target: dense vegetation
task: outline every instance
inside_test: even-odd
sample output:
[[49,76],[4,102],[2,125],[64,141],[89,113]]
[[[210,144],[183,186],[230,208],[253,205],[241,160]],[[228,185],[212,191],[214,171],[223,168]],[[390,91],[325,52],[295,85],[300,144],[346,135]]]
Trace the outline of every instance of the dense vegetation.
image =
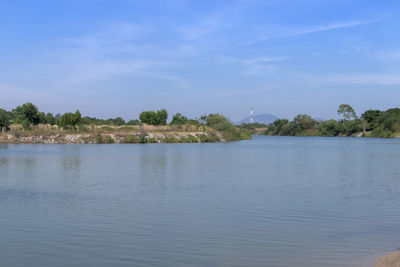
[[334,120],[318,121],[307,115],[303,114],[298,115],[291,121],[284,119],[279,119],[268,125],[267,129],[264,134],[269,135],[292,136],[352,136],[359,135],[365,137],[379,137],[388,138],[400,135],[400,108],[394,108],[384,111],[376,110],[369,110],[365,112],[359,117],[351,106],[346,104],[339,105],[337,112],[343,118],[340,120]]
[[[79,110],[62,114],[56,114],[40,112],[36,106],[28,102],[9,111],[0,108],[0,133],[9,130],[12,125],[20,126],[26,132],[30,131],[32,126],[41,124],[54,126],[55,125],[62,129],[72,131],[83,131],[87,125],[103,126],[114,126],[116,127],[141,125],[164,126],[168,125],[168,112],[164,109],[156,111],[150,110],[144,111],[139,115],[139,119],[134,119],[127,122],[121,117],[106,119],[107,120],[82,116]],[[208,132],[208,134],[203,136],[201,142],[214,142],[223,139],[227,141],[231,141],[252,138],[249,133],[232,124],[230,120],[219,114],[202,115],[199,119],[189,119],[178,112],[173,116],[169,126],[178,129],[183,129],[188,126],[201,131]],[[97,141],[102,143],[107,142],[99,136]],[[132,142],[144,142],[131,139]],[[108,130],[113,129],[108,127]]]

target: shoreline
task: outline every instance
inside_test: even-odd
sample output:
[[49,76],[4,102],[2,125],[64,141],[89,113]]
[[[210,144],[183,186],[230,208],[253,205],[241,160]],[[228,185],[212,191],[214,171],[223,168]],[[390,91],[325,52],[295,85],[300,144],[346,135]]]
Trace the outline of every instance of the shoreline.
[[212,134],[204,132],[186,132],[168,133],[164,132],[160,133],[143,133],[139,132],[137,133],[118,133],[114,134],[110,133],[94,133],[90,134],[84,133],[67,133],[65,134],[61,133],[50,135],[32,135],[16,136],[9,134],[0,136],[0,144],[136,144],[159,143],[198,143],[221,142],[226,142],[224,139]]
[[148,125],[138,126],[95,126],[91,125],[82,127],[76,130],[65,130],[61,129],[56,126],[44,125],[33,126],[30,130],[24,130],[20,127],[13,127],[7,132],[0,133],[0,144],[136,144],[159,143],[202,143],[221,142],[236,141],[253,138],[250,136],[242,135],[233,137],[226,136],[226,132],[219,131],[206,126],[196,127],[190,125],[177,127],[165,126],[152,126]]

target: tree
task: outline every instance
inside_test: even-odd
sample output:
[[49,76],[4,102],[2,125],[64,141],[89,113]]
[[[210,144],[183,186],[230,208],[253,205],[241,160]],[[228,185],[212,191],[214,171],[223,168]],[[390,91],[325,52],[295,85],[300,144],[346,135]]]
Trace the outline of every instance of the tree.
[[140,121],[136,119],[134,120],[129,120],[127,123],[127,125],[140,125]]
[[160,109],[162,110],[157,111],[156,116],[156,125],[166,125],[168,117],[168,114],[166,110],[164,109]]
[[319,126],[319,131],[322,136],[338,136],[340,133],[341,129],[339,123],[335,120],[332,119],[327,121],[322,121]]
[[368,110],[361,115],[362,120],[367,122],[368,126],[364,128],[368,129],[372,129],[377,127],[379,123],[379,118],[382,113],[382,111],[378,110]]
[[78,125],[80,123],[81,119],[81,114],[78,109],[75,113],[66,113],[61,116],[61,117],[57,122],[59,127],[66,129],[66,128],[71,127],[75,130],[76,130],[76,125]]
[[7,111],[3,109],[0,109],[0,132],[6,131],[10,123],[10,119],[9,115]]
[[400,131],[400,108],[391,108],[382,113],[379,119],[380,128],[381,127],[392,132],[399,131]]
[[188,118],[185,116],[184,116],[180,113],[176,113],[173,117],[171,123],[170,121],[170,125],[183,125],[187,123],[188,122]]
[[126,125],[125,124],[125,120],[123,118],[119,117],[118,117],[114,120],[114,124],[118,126]]
[[199,120],[200,123],[202,124],[206,124],[208,117],[207,115],[202,115]]
[[352,120],[344,121],[342,125],[343,126],[342,131],[345,135],[349,136],[356,133],[361,131],[362,129],[362,124],[360,119],[356,119]]
[[139,118],[142,123],[145,123],[151,125],[155,125],[155,120],[156,112],[151,110],[149,111],[143,111],[139,116]]
[[55,126],[55,119],[52,113],[47,113],[46,116],[46,123],[53,126],[54,124]]
[[343,121],[352,119],[356,119],[357,117],[356,113],[352,107],[350,105],[346,104],[341,104],[338,109],[337,111],[339,115],[341,115],[343,117]]
[[40,125],[41,124],[46,124],[46,114],[43,112],[38,112],[38,117]]
[[294,123],[297,129],[297,132],[301,132],[305,130],[311,129],[314,125],[315,124],[315,120],[310,116],[305,114],[299,114],[293,119],[293,123]]
[[156,112],[151,110],[142,112],[139,117],[141,121],[142,122],[151,125],[166,125],[167,120],[168,118],[168,114],[166,110],[164,109],[163,109]]
[[36,125],[40,123],[39,112],[37,107],[31,103],[27,102],[21,106],[18,106],[12,111],[15,115],[15,119],[17,123],[21,123],[25,120],[32,124]]

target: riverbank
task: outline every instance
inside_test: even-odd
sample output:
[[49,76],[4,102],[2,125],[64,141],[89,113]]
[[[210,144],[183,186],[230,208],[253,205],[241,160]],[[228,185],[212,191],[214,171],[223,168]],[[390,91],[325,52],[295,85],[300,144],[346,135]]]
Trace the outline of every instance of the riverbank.
[[236,140],[226,140],[224,133],[205,126],[198,127],[189,125],[177,126],[153,126],[149,125],[133,126],[106,126],[88,125],[79,127],[77,130],[63,130],[57,126],[45,125],[32,126],[28,131],[19,126],[12,126],[8,133],[0,133],[0,143],[17,144],[108,144],[113,143],[122,144],[145,143],[195,143],[235,141],[245,139],[251,139],[251,136],[246,135],[242,135]]
[[375,263],[374,267],[400,267],[400,252],[392,252],[390,253],[389,253],[384,256],[380,257],[376,263]]

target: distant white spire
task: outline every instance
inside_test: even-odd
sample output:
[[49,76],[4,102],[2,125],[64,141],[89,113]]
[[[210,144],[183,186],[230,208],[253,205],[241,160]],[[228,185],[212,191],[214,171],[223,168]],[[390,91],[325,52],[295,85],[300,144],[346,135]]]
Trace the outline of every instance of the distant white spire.
[[254,114],[253,109],[251,106],[250,115],[250,123],[254,123]]

